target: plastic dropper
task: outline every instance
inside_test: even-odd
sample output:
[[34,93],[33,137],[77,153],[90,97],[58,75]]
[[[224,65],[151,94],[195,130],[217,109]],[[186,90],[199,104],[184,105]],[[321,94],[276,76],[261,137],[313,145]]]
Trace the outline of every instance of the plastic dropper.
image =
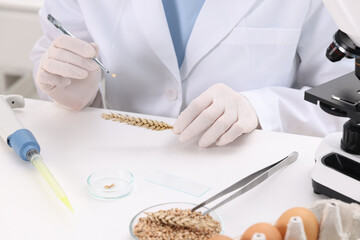
[[29,151],[28,150],[27,157],[28,161],[30,161],[38,170],[57,196],[69,209],[70,211],[74,212],[69,200],[65,193],[57,181],[51,173],[43,161],[41,156],[37,150],[33,149]]

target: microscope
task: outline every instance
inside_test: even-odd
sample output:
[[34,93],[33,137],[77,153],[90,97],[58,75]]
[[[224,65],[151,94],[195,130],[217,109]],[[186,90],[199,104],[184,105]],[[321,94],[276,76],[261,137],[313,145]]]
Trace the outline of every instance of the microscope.
[[333,41],[327,49],[326,56],[330,61],[335,62],[339,61],[344,58],[354,59],[355,63],[355,71],[318,86],[306,91],[305,94],[305,100],[315,104],[319,103],[321,109],[327,113],[336,116],[350,118],[343,126],[343,132],[333,133],[325,137],[318,148],[315,154],[315,165],[311,173],[312,185],[315,193],[323,194],[329,197],[338,199],[348,202],[360,202],[360,46],[360,0],[323,0],[324,4],[331,14],[340,30],[335,33]]

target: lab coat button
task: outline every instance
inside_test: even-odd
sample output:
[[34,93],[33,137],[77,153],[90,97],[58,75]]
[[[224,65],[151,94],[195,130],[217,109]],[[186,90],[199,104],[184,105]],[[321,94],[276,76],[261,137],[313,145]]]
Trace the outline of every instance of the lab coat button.
[[166,97],[168,101],[174,101],[178,98],[178,94],[176,90],[172,88],[171,88],[167,90],[166,93]]

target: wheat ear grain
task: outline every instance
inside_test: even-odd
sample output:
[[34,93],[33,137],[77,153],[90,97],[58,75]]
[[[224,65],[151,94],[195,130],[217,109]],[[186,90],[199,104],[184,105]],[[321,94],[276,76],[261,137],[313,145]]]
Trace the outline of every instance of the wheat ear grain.
[[111,113],[103,113],[102,112],[101,117],[106,120],[112,120],[112,121],[124,123],[129,125],[141,127],[156,131],[161,131],[170,129],[174,128],[172,126],[162,121],[153,120],[149,119],[135,117],[127,115]]
[[215,220],[209,215],[202,216],[202,214],[198,212],[191,212],[191,210],[180,211],[176,208],[175,211],[171,210],[162,210],[155,212],[149,213],[151,212],[146,212],[147,217],[152,221],[161,223],[167,225],[184,227],[198,230],[203,231],[213,231],[219,233],[221,229],[220,223]]

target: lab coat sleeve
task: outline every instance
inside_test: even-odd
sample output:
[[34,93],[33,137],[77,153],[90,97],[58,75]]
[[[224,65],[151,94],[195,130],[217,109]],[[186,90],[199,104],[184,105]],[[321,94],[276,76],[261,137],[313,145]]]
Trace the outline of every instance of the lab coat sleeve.
[[331,132],[342,130],[342,125],[348,119],[332,116],[322,111],[320,107],[304,100],[304,91],[310,88],[326,82],[354,70],[354,60],[344,59],[341,62],[333,63],[328,60],[325,55],[326,49],[333,39],[333,34],[337,31],[337,27],[320,0],[312,0],[310,3],[308,13],[304,21],[297,49],[298,67],[296,81],[291,88],[281,87],[270,87],[242,92],[243,95],[249,100],[256,110],[259,120],[262,129],[266,130],[308,135],[321,137]]
[[[42,7],[39,12],[39,17],[41,26],[43,31],[43,35],[37,42],[34,46],[30,54],[30,58],[33,62],[33,78],[35,82],[37,72],[40,62],[41,57],[45,51],[49,48],[52,42],[59,36],[63,34],[62,32],[53,25],[47,20],[47,15],[49,14],[53,15],[56,19],[60,21],[64,27],[76,36],[76,37],[88,42],[93,42],[92,38],[88,31],[85,23],[82,16],[80,8],[77,1],[73,0],[67,0],[55,1],[47,0]],[[35,83],[38,93],[39,97],[42,99],[51,100],[48,96],[38,88]]]

